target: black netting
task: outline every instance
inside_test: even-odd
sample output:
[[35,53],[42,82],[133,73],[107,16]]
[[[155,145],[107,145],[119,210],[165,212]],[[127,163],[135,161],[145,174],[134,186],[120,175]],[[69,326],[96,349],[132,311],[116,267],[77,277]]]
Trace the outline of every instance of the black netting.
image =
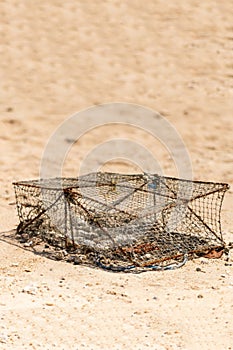
[[193,256],[224,247],[224,243],[221,231],[220,216],[221,206],[225,191],[230,187],[226,184],[183,180],[155,175],[148,174],[128,175],[98,172],[85,175],[78,178],[60,178],[32,181],[14,182],[19,217],[20,221],[17,232],[29,240],[36,237],[66,252],[66,260],[101,266],[108,269],[119,271],[154,269],[163,268],[164,264],[172,264],[175,260]]

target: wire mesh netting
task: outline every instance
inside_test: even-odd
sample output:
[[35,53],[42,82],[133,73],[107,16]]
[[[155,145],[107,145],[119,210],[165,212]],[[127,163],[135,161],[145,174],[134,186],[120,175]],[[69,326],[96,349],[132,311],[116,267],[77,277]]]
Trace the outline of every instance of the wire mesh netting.
[[188,257],[193,257],[223,248],[224,244],[221,229],[220,217],[221,207],[224,195],[229,186],[223,183],[216,183],[184,180],[151,174],[126,175],[122,174],[97,172],[81,176],[77,178],[57,178],[41,180],[16,182],[14,184],[20,223],[17,229],[17,234],[26,237],[28,241],[36,237],[61,251],[65,252],[66,260],[92,265],[115,271],[140,271],[171,268],[181,266],[186,262]]

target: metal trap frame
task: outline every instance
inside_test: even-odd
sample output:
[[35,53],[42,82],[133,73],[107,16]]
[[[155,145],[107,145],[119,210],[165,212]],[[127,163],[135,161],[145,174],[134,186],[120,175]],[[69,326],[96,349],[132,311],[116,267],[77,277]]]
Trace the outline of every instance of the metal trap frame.
[[152,174],[135,174],[131,175],[115,173],[95,172],[75,178],[55,178],[14,182],[18,214],[20,222],[17,228],[17,235],[27,241],[37,238],[55,248],[56,252],[65,252],[64,259],[69,261],[96,266],[113,271],[139,271],[172,269],[183,265],[187,259],[224,250],[225,245],[222,234],[220,218],[222,202],[229,185],[225,183],[218,183],[186,180]]

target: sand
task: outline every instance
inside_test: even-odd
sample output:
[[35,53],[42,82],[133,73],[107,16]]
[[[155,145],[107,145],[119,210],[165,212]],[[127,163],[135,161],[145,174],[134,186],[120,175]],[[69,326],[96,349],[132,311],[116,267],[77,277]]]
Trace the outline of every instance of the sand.
[[[233,97],[233,34],[232,20],[233,6],[231,1],[154,1],[141,2],[135,1],[30,1],[3,0],[0,5],[0,144],[1,148],[0,167],[0,257],[0,349],[151,349],[156,350],[233,349],[232,297],[233,285],[232,267],[222,258],[218,260],[202,259],[190,261],[179,270],[147,273],[137,275],[108,273],[104,271],[50,260],[27,251],[18,246],[4,241],[3,233],[15,229],[18,223],[12,181],[38,178],[42,154],[49,139],[59,125],[76,112],[98,104],[113,102],[124,102],[139,104],[159,112],[175,127],[185,144],[190,156],[195,180],[233,183],[232,167]],[[64,165],[64,176],[76,176],[81,162],[92,148],[107,138],[120,137],[144,144],[150,150],[161,165],[164,175],[175,175],[175,167],[168,152],[142,131],[122,126],[115,128],[110,126],[86,134],[72,150]],[[233,193],[231,188],[225,198],[222,213],[223,234],[226,242],[232,241],[232,209]],[[119,160],[107,165],[106,169],[116,171],[136,171],[138,167]]]

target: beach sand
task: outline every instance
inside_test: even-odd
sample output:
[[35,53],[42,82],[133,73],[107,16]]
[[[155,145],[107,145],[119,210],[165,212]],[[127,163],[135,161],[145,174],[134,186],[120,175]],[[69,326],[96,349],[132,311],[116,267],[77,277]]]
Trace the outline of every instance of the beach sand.
[[[233,162],[232,134],[233,130],[233,33],[232,20],[233,6],[231,1],[166,1],[148,1],[144,4],[137,1],[47,1],[5,0],[0,3],[0,142],[1,150],[0,171],[0,349],[130,349],[177,350],[208,349],[233,350],[233,290],[232,257],[226,266],[224,258],[213,260],[203,258],[190,261],[182,268],[174,271],[154,272],[139,274],[116,274],[81,266],[50,260],[34,254],[4,240],[4,232],[14,230],[18,223],[12,181],[38,179],[41,159],[47,142],[57,127],[73,114],[94,105],[112,102],[134,103],[158,111],[174,126],[185,144],[190,156],[195,180],[223,182],[233,184],[232,166]],[[143,131],[123,126],[107,126],[104,130],[98,129],[85,134],[68,156],[64,166],[64,176],[76,176],[81,162],[92,148],[107,138],[120,137],[144,144],[158,160],[165,175],[174,176],[176,170],[168,152],[158,146],[149,134],[146,138]],[[225,242],[233,241],[232,212],[233,193],[231,188],[226,195],[222,210],[222,225]],[[118,161],[107,166],[107,170],[129,172],[138,168]]]

